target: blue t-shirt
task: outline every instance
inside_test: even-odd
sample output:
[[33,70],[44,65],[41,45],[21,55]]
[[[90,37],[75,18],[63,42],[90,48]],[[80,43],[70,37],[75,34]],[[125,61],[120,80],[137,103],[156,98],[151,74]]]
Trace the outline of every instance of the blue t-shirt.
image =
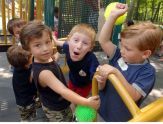
[[66,41],[63,46],[63,50],[66,55],[67,63],[69,67],[70,71],[69,74],[69,78],[73,84],[74,85],[80,87],[84,87],[88,85],[88,84],[92,82],[92,79],[97,67],[98,67],[99,63],[96,57],[93,53],[94,52],[88,52],[85,56],[81,61],[74,62],[70,57],[69,48],[69,46]]
[[[117,68],[123,75],[130,84],[140,93],[141,93],[142,97],[137,103],[138,107],[142,101],[149,93],[152,89],[154,85],[155,79],[155,69],[150,64],[147,60],[142,64],[129,64],[125,63],[121,57],[120,50],[121,49],[117,48],[115,53],[113,57],[110,61],[110,65],[111,65]],[[117,122],[118,121],[127,121],[133,118],[132,117],[126,106],[123,102],[121,98],[116,91],[111,83],[111,82],[108,81],[106,84],[105,88],[101,91],[100,90],[101,105],[99,111],[100,115],[102,116],[105,121]]]

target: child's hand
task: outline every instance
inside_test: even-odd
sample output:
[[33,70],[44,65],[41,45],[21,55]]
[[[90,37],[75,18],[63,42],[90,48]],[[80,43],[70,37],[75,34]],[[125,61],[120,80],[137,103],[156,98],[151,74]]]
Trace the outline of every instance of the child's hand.
[[105,65],[99,66],[99,70],[97,71],[99,71],[99,75],[105,78],[109,77],[108,76],[108,74],[112,74],[110,73],[115,74],[117,73],[117,69],[114,67],[107,64],[103,64]]
[[55,44],[56,44],[56,43],[58,40],[56,36],[54,35],[52,35],[53,40]]
[[100,106],[100,97],[98,96],[91,96],[93,97],[89,97],[88,100],[88,104],[91,108],[92,107],[97,110]]
[[111,11],[111,15],[116,15],[114,16],[118,17],[126,13],[128,9],[128,5],[127,4],[117,3],[116,6],[116,8]]

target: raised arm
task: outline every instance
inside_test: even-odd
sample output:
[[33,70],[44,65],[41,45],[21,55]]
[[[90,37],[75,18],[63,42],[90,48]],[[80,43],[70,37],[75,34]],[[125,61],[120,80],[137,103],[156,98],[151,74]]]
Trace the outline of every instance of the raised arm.
[[99,96],[94,96],[87,99],[87,98],[82,97],[71,90],[69,89],[60,82],[52,72],[48,70],[45,70],[41,72],[39,76],[39,82],[42,84],[40,85],[44,87],[48,86],[50,88],[55,92],[61,95],[62,97],[71,102],[77,104],[89,106],[94,108],[97,109],[99,108],[100,104]]
[[59,40],[54,36],[52,36],[54,41],[55,45],[60,46],[61,46],[62,48],[63,44],[67,41]]
[[128,8],[126,4],[117,3],[116,8],[113,10],[111,12],[108,18],[102,28],[101,32],[99,36],[99,42],[102,48],[107,55],[110,56],[113,54],[115,47],[115,46],[112,42],[111,40],[112,32],[115,22],[118,17],[122,15],[126,12]]

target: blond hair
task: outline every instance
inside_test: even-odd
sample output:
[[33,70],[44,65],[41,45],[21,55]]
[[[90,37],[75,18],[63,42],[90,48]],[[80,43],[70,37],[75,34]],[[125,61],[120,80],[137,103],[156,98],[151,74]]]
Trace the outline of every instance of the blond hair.
[[160,46],[163,36],[163,33],[160,28],[155,26],[155,25],[150,22],[144,22],[142,23],[136,24],[128,27],[121,32],[121,38],[125,39],[126,40],[131,40],[131,42],[135,42],[137,47],[140,51],[151,50],[152,54],[154,53],[156,49]]
[[77,32],[80,33],[81,33],[87,36],[91,39],[92,45],[93,46],[95,42],[96,33],[94,29],[92,29],[94,28],[87,24],[82,23],[84,24],[78,24],[73,27],[69,34],[68,38],[72,37],[73,34]]

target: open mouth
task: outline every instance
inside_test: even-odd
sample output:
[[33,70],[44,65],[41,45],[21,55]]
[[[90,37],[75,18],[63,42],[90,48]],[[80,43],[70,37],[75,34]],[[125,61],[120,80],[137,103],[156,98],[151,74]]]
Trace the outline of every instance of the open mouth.
[[78,52],[74,52],[74,55],[79,55],[79,53]]

